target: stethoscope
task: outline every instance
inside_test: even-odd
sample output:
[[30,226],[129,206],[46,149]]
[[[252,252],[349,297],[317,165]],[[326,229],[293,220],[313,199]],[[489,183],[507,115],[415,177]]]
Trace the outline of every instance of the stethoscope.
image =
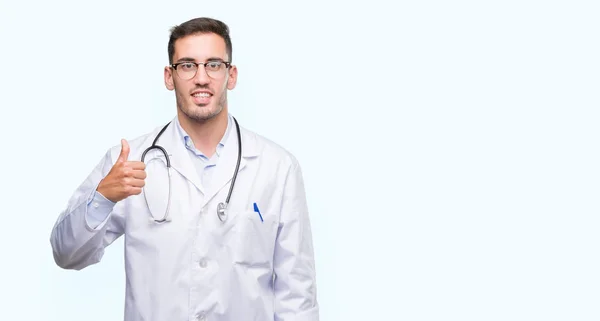
[[[155,138],[151,146],[144,151],[141,157],[141,161],[144,162],[145,157],[148,152],[153,149],[158,149],[164,154],[169,178],[169,191],[166,211],[162,220],[157,220],[150,209],[145,191],[144,189],[144,198],[145,200],[153,220],[158,223],[162,223],[170,220],[169,215],[171,196],[171,176],[172,178],[170,159],[166,150],[162,147],[156,144],[158,140],[171,122],[169,122],[160,131]],[[242,146],[240,130],[237,120],[233,117],[236,127],[238,143],[238,152],[236,168],[233,174],[232,180],[225,203],[220,202],[217,207],[217,215],[220,221],[225,222],[227,218],[226,210],[230,200],[232,192],[237,176],[241,160]]]

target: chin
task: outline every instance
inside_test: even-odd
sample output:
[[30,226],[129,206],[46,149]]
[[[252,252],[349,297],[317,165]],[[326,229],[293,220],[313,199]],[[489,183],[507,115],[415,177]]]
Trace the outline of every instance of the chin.
[[217,106],[204,105],[192,105],[191,108],[184,108],[186,109],[181,111],[189,118],[196,121],[204,121],[212,119],[219,115],[224,109]]

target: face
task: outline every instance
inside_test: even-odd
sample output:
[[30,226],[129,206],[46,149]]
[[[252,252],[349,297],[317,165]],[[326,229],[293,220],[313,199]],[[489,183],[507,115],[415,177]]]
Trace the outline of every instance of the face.
[[[177,70],[166,66],[164,72],[165,84],[168,90],[174,90],[179,111],[190,120],[201,122],[208,120],[220,114],[223,110],[227,110],[227,90],[234,89],[237,78],[237,68],[233,65],[228,69],[224,63],[219,65],[219,61],[229,61],[224,40],[218,35],[210,33],[191,35],[179,39],[174,43],[175,50],[172,63],[193,62],[199,63],[214,62],[206,66],[200,64],[197,68],[192,64],[186,64],[178,65]],[[197,70],[194,76],[194,68]]]

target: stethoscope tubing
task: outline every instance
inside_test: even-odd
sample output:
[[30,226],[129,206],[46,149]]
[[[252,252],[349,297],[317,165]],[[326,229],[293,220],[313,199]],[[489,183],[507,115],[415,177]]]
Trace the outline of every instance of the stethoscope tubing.
[[[157,220],[152,213],[144,192],[144,196],[147,205],[150,211],[150,214],[156,223],[162,223],[167,221],[170,209],[171,193],[171,165],[169,156],[165,148],[157,144],[158,140],[170,124],[170,122],[164,126],[156,136],[151,146],[144,150],[141,157],[141,161],[144,162],[146,155],[150,150],[157,149],[161,151],[165,157],[169,180],[169,193],[166,212],[162,220]],[[236,131],[238,143],[238,151],[236,167],[234,171],[231,184],[226,198],[225,203],[219,203],[217,209],[217,216],[223,223],[226,219],[226,210],[230,200],[237,177],[241,160],[242,150],[241,134],[239,125],[235,117],[233,117],[236,127]]]

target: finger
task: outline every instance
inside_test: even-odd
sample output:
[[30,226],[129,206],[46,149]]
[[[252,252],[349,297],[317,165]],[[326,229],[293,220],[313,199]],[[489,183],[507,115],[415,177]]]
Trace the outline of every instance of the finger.
[[128,189],[129,195],[137,195],[141,194],[142,190],[142,188],[140,187],[131,187]]
[[135,170],[127,167],[123,167],[121,170],[121,174],[123,179],[127,180],[129,178],[141,179],[145,179],[146,177],[146,172],[143,170]]
[[146,172],[142,170],[136,170],[132,171],[132,177],[136,179],[142,179],[142,180],[146,178],[147,176]]
[[135,179],[131,178],[133,179],[128,180],[128,184],[131,188],[132,187],[140,188],[145,186],[145,181],[141,179]]
[[125,139],[122,139],[121,142],[122,147],[121,152],[118,158],[118,161],[123,162],[127,161],[129,154],[130,149],[128,143]]
[[131,168],[135,170],[145,170],[146,166],[146,164],[140,161],[131,161],[126,164]]

